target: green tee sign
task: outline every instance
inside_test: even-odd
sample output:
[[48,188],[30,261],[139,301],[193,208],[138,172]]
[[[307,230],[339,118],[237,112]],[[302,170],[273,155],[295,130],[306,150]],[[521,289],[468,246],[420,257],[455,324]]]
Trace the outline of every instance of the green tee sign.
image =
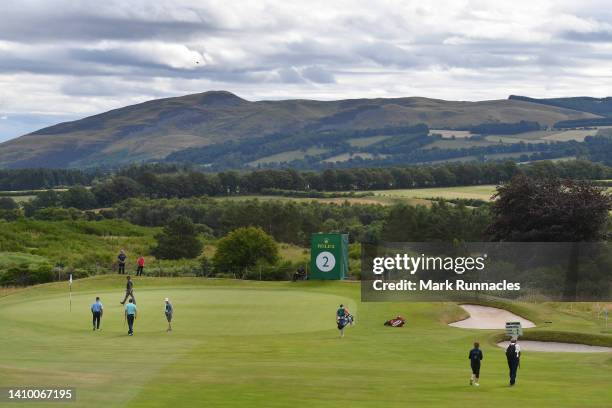
[[319,280],[338,280],[346,278],[348,274],[348,234],[339,234],[313,234],[311,241],[311,266],[310,279]]

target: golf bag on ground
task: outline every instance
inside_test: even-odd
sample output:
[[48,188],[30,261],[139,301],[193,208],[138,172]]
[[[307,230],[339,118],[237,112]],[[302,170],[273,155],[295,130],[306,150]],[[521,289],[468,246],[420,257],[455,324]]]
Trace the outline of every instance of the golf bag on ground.
[[405,318],[401,316],[398,315],[398,316],[392,319],[388,320],[384,323],[385,326],[398,327],[402,327],[406,322]]

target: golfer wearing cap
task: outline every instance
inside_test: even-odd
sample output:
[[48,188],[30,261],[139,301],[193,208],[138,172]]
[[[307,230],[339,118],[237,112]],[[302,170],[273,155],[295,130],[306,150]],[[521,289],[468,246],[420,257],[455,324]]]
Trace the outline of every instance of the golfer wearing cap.
[[517,371],[520,365],[521,350],[516,337],[511,339],[511,340],[506,350],[506,354],[509,370],[510,382],[510,386],[514,386],[516,379]]
[[172,330],[171,323],[173,315],[173,307],[169,300],[170,299],[166,297],[164,300],[165,300],[165,314],[168,324],[167,332],[173,331]]

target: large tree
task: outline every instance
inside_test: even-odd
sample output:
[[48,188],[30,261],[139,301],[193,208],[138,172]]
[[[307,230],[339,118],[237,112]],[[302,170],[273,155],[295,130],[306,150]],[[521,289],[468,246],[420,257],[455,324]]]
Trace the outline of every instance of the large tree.
[[588,251],[590,246],[579,243],[606,240],[609,212],[612,208],[612,198],[604,189],[585,181],[563,180],[556,178],[530,178],[524,175],[517,175],[508,183],[499,187],[496,195],[497,199],[492,207],[493,221],[488,230],[493,239],[499,241],[543,242],[573,242],[569,249],[568,265],[565,273],[564,300],[569,301],[577,300],[577,290],[580,277],[580,262],[581,252]]
[[213,260],[215,267],[218,271],[240,273],[244,272],[261,262],[272,264],[278,263],[279,257],[279,251],[278,246],[272,237],[264,232],[261,228],[255,227],[237,228],[219,241]]
[[493,221],[487,230],[494,241],[539,242],[563,242],[596,241],[605,239],[608,214],[612,207],[612,198],[604,189],[586,181],[564,180],[557,178],[531,178],[519,173],[508,183],[498,187],[495,201],[491,208]]
[[184,216],[180,216],[171,219],[160,234],[156,235],[157,246],[152,249],[153,256],[162,259],[176,259],[187,258],[189,259],[198,257],[201,253],[203,245],[199,239],[197,230],[193,222],[188,218]]

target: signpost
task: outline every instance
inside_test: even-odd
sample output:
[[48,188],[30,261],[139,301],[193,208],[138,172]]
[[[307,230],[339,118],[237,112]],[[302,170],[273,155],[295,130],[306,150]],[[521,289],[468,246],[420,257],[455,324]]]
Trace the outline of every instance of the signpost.
[[505,328],[506,332],[506,335],[512,338],[518,338],[518,337],[523,335],[523,332],[522,327],[520,322],[506,322]]
[[327,234],[320,233],[318,234],[313,234],[311,240],[311,270],[309,278],[316,280],[338,280],[345,279],[348,274],[348,234],[331,233]]

